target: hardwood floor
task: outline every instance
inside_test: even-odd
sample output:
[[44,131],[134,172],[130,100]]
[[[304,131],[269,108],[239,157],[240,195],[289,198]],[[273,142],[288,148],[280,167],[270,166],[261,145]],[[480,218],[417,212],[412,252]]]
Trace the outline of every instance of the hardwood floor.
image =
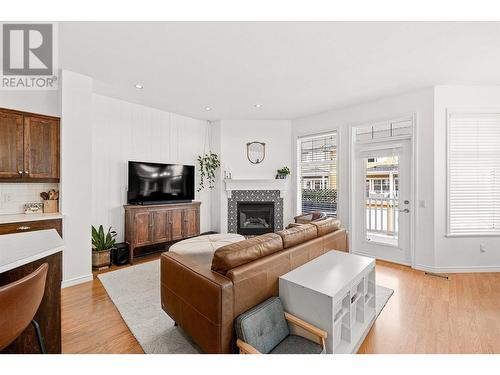
[[[108,272],[127,267],[112,266],[109,270],[94,273],[94,281],[62,289],[62,345],[63,353],[96,353],[119,354],[129,354],[144,353],[139,344],[126,325],[101,283],[97,278],[97,274]],[[134,264],[155,260],[159,258],[159,253],[134,259]]]
[[413,270],[408,267],[378,261],[376,270],[377,284],[392,288],[395,292],[375,323],[360,349],[358,353],[500,353],[500,273],[448,274],[448,279],[427,275],[424,272]]
[[[448,274],[449,279],[427,275],[423,272],[386,262],[378,261],[376,268],[377,284],[392,288],[395,292],[377,320],[360,349],[360,353],[500,353],[500,273]],[[62,309],[63,353],[143,353],[142,349],[130,332],[98,279],[94,281],[64,289],[62,295]],[[140,260],[147,261],[158,258],[154,256]]]

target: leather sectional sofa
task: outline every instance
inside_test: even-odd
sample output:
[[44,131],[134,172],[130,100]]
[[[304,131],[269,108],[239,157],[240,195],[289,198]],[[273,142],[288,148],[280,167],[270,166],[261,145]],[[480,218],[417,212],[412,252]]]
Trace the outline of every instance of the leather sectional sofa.
[[347,238],[345,229],[339,228],[339,220],[327,219],[321,221],[297,226],[275,233],[270,233],[225,246],[215,251],[211,264],[199,264],[185,254],[181,255],[174,252],[163,253],[161,257],[161,303],[164,310],[192,339],[206,353],[230,353],[235,352],[234,318],[270,297],[278,295],[278,280],[280,276],[333,249],[347,251]]

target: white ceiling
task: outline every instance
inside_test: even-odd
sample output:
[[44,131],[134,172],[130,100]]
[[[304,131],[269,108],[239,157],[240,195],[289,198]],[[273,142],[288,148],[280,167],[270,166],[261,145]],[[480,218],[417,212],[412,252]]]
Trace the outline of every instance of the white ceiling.
[[[64,22],[60,26],[60,64],[62,68],[88,75],[96,79],[95,90],[101,93],[200,119],[291,119],[335,108],[436,84],[500,84],[500,23],[475,23],[271,22],[231,22],[93,23]],[[143,90],[134,89],[136,82],[145,85]],[[253,106],[257,103],[263,104],[259,110]],[[204,110],[208,104],[212,111]]]

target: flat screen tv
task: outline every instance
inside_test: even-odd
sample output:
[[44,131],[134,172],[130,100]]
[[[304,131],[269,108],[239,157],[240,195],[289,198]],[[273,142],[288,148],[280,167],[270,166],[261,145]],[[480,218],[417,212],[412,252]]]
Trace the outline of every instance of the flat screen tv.
[[189,202],[194,199],[195,171],[194,166],[188,165],[165,164],[144,162],[129,161],[128,166],[128,192],[127,196],[128,204],[154,204],[184,202]]

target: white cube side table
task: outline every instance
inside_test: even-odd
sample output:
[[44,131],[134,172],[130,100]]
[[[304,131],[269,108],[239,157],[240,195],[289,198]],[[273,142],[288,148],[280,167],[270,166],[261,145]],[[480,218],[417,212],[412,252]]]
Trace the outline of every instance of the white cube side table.
[[326,342],[327,353],[352,353],[358,350],[361,339],[367,332],[375,320],[375,301],[376,295],[375,272],[375,259],[333,250],[320,256],[280,277],[279,282],[279,294],[286,311],[326,331],[328,335]]

